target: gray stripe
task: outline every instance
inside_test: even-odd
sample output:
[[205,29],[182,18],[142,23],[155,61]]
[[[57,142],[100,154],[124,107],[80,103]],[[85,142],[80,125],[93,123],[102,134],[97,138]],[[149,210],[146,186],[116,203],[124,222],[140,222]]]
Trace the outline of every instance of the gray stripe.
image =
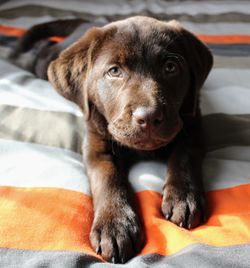
[[213,54],[224,56],[235,57],[241,57],[250,56],[250,45],[246,44],[208,44],[208,47],[212,50]]
[[250,57],[229,57],[217,55],[214,55],[214,64],[213,68],[218,68],[235,69],[250,69]]
[[184,22],[205,23],[213,23],[224,22],[235,23],[240,22],[242,23],[246,22],[246,23],[250,22],[250,17],[248,14],[244,14],[235,12],[216,14],[205,14],[201,13],[197,15],[191,15],[183,13],[177,14],[167,14],[163,13],[159,14],[154,14],[149,11],[148,10],[147,15],[155,17],[159,19],[166,20],[175,19]]
[[204,133],[207,147],[207,151],[210,151],[229,146],[250,146],[250,114],[237,115],[219,114],[210,114],[212,115],[207,115],[203,117],[203,121]]
[[0,108],[1,119],[0,124],[0,138],[17,140],[18,141],[25,141],[45,145],[54,146],[74,151],[80,153],[81,149],[83,132],[83,118],[75,116],[69,113],[61,112],[42,111],[28,108],[16,107],[6,105],[2,105]]
[[198,34],[203,33],[207,35],[213,34],[220,35],[229,35],[242,34],[249,35],[250,33],[250,24],[245,22],[236,22],[238,23],[232,22],[233,23],[227,22],[215,22],[215,23],[207,21],[202,23],[193,22],[189,21],[183,21],[182,24],[189,30],[193,32]]
[[[83,12],[79,12],[71,10],[66,10],[49,7],[43,6],[33,5],[29,5],[24,7],[19,7],[11,9],[4,10],[0,10],[0,18],[1,18],[0,22],[4,24],[4,19],[13,19],[21,17],[19,16],[26,17],[34,17],[35,20],[36,19],[44,14],[51,16],[54,19],[61,19],[67,17],[75,17],[85,19],[88,21],[91,21],[96,20],[101,18],[105,21],[106,21],[105,16],[96,15],[88,13]],[[36,24],[36,21],[34,20],[34,24]],[[11,25],[10,23],[7,24]]]
[[4,47],[0,45],[0,58],[1,60],[5,60],[21,68],[31,72],[32,69],[34,64],[35,58],[35,57],[32,53],[28,52],[21,55],[16,59],[12,60],[11,58],[10,60],[10,55],[13,50],[12,48],[8,47]]
[[[69,113],[61,112],[42,111],[33,109],[3,105],[0,108],[1,119],[0,126],[0,138],[29,142],[45,145],[58,147],[71,150],[78,153],[81,153],[81,147],[84,131],[83,118],[75,116]],[[210,114],[203,117],[204,134],[207,147],[207,151],[210,151],[229,146],[234,146],[241,145],[250,146],[250,114],[235,115],[221,114]]]
[[137,267],[144,268],[153,267],[160,268],[187,267],[212,268],[216,267],[225,268],[248,268],[250,265],[250,245],[243,245],[227,247],[215,247],[197,244],[188,247],[174,255],[167,257],[156,254],[149,254],[142,256],[136,257],[127,263],[122,265],[116,265],[102,262],[96,258],[83,253],[64,251],[36,251],[12,249],[0,249],[0,266],[6,268],[38,268],[42,267],[51,268],[79,268],[83,267],[100,268],[104,267],[108,268],[117,267],[132,268]]

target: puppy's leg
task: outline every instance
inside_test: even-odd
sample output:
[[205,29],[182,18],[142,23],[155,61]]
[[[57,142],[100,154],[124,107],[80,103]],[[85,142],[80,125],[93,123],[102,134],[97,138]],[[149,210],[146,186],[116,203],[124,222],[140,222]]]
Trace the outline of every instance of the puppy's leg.
[[168,162],[168,173],[163,192],[162,211],[166,218],[181,227],[187,228],[189,229],[197,226],[206,219],[205,197],[202,182],[202,172],[201,170],[202,166],[203,150],[201,132],[200,119],[192,119],[187,128],[177,138],[171,155]]
[[124,176],[121,172],[113,157],[111,147],[110,149],[107,141],[97,134],[89,131],[88,132],[84,142],[84,154],[87,171],[90,181],[91,189],[93,197],[94,213],[94,220],[91,231],[90,237],[91,243],[96,252],[109,261],[123,263],[138,253],[142,245],[142,234],[139,220],[132,206],[130,193],[126,178]]

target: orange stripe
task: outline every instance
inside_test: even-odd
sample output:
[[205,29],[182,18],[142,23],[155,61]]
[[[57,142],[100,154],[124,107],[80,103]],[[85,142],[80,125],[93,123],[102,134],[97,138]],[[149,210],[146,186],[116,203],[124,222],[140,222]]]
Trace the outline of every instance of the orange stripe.
[[[0,247],[39,250],[70,250],[84,252],[95,256],[89,242],[89,234],[93,215],[91,198],[81,193],[67,190],[50,188],[28,188],[0,187]],[[226,246],[250,243],[250,185],[244,185],[236,187],[212,192],[208,193],[208,202],[210,205],[211,216],[206,224],[190,231],[180,228],[162,218],[160,210],[161,198],[159,193],[148,191],[144,191],[136,194],[141,207],[141,212],[146,230],[147,242],[141,254],[156,253],[164,255],[169,255],[175,253],[189,245],[199,243],[203,243],[215,246]]]
[[50,41],[57,42],[61,42],[66,38],[64,37],[59,36],[56,36],[48,38]]
[[[26,31],[25,29],[13,27],[2,25],[0,25],[0,34],[4,34],[4,35],[20,37],[23,36]],[[54,37],[49,38],[49,40],[56,42],[60,42],[64,40],[64,37],[56,36]]]
[[34,188],[26,188],[0,187],[0,247],[27,249],[75,250],[80,251],[84,250],[88,253],[94,253],[90,246],[88,238],[93,215],[92,208],[92,202],[90,197],[77,192],[60,189]]
[[[244,44],[250,44],[250,35],[208,35],[198,34],[197,37],[206,43],[217,44],[235,44],[239,43]],[[21,36],[27,31],[25,29],[8,26],[4,25],[0,25],[0,33],[2,34],[20,37]],[[53,37],[49,39],[56,42],[64,41],[64,37],[63,37],[57,36],[59,37]]]
[[250,44],[250,35],[205,35],[197,34],[198,38],[202,40],[203,42],[211,44]]
[[8,26],[4,25],[0,25],[0,33],[6,35],[21,37],[26,31],[25,29],[13,27]]
[[163,218],[160,211],[161,197],[158,193],[148,191],[142,192],[137,194],[140,204],[143,204],[142,211],[147,237],[147,243],[141,254],[152,253],[156,253],[164,255],[168,255],[173,254],[190,245],[200,243],[208,244],[212,246],[226,246],[250,243],[250,185],[244,185],[233,188],[209,192],[207,195],[210,213],[210,216],[207,222],[203,225],[190,231],[180,228],[164,219]]

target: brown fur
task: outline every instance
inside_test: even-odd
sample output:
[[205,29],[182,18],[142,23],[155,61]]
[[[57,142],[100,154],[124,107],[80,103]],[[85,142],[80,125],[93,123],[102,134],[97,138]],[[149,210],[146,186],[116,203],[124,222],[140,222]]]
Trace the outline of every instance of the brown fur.
[[139,159],[151,157],[168,162],[168,173],[163,191],[162,212],[167,219],[182,227],[193,228],[205,220],[206,212],[201,170],[203,154],[201,122],[198,97],[200,89],[212,66],[212,55],[204,44],[175,21],[165,22],[145,17],[134,17],[100,27],[92,28],[80,39],[61,53],[49,66],[48,75],[50,81],[61,95],[79,105],[86,117],[86,134],[83,146],[83,153],[92,192],[95,215],[90,237],[91,242],[96,251],[109,261],[116,262],[125,262],[141,250],[144,242],[142,229],[127,180],[127,174],[130,163]]

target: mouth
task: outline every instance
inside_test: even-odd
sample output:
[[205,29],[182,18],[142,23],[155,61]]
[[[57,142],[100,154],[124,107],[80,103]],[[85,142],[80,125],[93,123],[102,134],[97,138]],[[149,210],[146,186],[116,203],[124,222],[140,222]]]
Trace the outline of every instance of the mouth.
[[131,144],[130,143],[130,147],[133,147],[135,149],[145,151],[152,151],[158,149],[167,145],[171,141],[158,141],[147,139],[149,140],[146,140],[135,142]]
[[158,134],[153,132],[147,132],[149,133],[134,131],[120,131],[116,128],[111,125],[108,127],[110,133],[114,139],[116,141],[120,144],[124,146],[126,146],[132,149],[134,149],[142,151],[152,151],[158,149],[167,145],[174,140],[174,139],[181,129],[183,124],[179,123],[165,133],[161,135]]
[[132,138],[131,136],[118,134],[119,133],[112,133],[113,138],[122,145],[126,146],[130,148],[142,151],[152,151],[158,149],[167,145],[173,140],[179,131],[177,131],[172,133],[172,135],[169,135],[165,138],[154,137],[138,138]]

